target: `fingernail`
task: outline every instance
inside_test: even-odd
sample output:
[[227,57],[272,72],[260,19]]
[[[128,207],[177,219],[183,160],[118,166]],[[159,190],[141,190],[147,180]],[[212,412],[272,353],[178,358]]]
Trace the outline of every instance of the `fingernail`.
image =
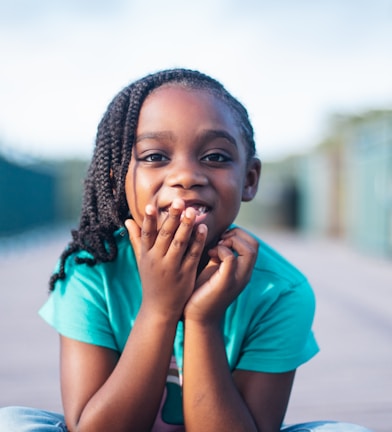
[[154,207],[150,204],[148,204],[145,209],[146,214],[150,216],[153,215],[154,211]]
[[179,199],[174,199],[172,203],[172,208],[176,209],[180,209],[182,205],[182,201]]
[[203,234],[207,231],[207,229],[206,225],[202,224],[201,224],[197,226],[197,229],[198,233]]
[[186,208],[185,212],[185,216],[188,218],[192,218],[193,215],[195,211],[192,207],[187,207],[189,208]]

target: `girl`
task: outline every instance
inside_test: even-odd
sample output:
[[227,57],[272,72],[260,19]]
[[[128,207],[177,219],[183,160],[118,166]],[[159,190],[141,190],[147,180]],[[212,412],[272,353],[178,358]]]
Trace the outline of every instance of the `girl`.
[[[251,201],[257,192],[261,164],[255,153],[253,130],[244,107],[216,81],[198,72],[186,70],[168,70],[148,76],[128,86],[115,97],[99,125],[95,150],[85,184],[84,202],[79,229],[72,232],[73,239],[60,258],[59,265],[50,282],[52,293],[40,313],[59,332],[61,339],[61,382],[64,416],[23,408],[10,408],[0,411],[1,431],[115,431],[253,431],[276,432],[281,429],[297,367],[314,356],[318,350],[311,328],[314,312],[314,296],[306,278],[279,255],[251,234],[233,225],[242,201]],[[355,426],[323,424],[324,430],[354,430]],[[317,430],[318,424],[283,429],[287,431]]]

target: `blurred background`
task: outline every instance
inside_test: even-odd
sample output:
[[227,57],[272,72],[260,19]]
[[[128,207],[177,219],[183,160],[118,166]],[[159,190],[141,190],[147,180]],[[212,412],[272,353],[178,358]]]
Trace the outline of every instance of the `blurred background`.
[[163,68],[180,66],[199,69],[221,80],[248,108],[255,129],[259,155],[264,164],[260,193],[252,206],[244,206],[245,218],[255,223],[347,238],[358,247],[383,255],[392,254],[392,0],[359,0],[355,2],[333,0],[313,2],[309,0],[268,2],[252,0],[173,1],[100,1],[0,0],[0,41],[1,57],[0,80],[0,235],[7,236],[38,226],[73,220],[78,216],[86,162],[91,154],[97,125],[110,100],[127,83],[146,74]]
[[[186,1],[102,0],[0,0],[0,297],[0,346],[7,356],[0,358],[0,405],[35,401],[21,397],[26,391],[20,378],[26,363],[15,362],[18,337],[9,342],[10,321],[23,334],[27,322],[15,311],[22,295],[36,299],[26,303],[25,315],[34,314],[44,299],[47,277],[67,240],[69,228],[76,225],[80,209],[83,180],[93,147],[96,128],[110,100],[122,87],[148,73],[173,66],[198,69],[220,80],[248,109],[255,131],[259,156],[264,164],[258,197],[243,207],[237,221],[255,230],[306,270],[321,287],[325,278],[337,272],[324,265],[328,260],[347,259],[347,279],[354,271],[358,276],[357,284],[364,283],[361,307],[369,306],[376,296],[380,304],[364,314],[373,315],[371,324],[363,318],[363,310],[356,309],[357,325],[386,336],[382,341],[368,334],[369,351],[377,352],[382,365],[370,361],[351,379],[356,383],[365,374],[378,368],[381,381],[377,384],[369,377],[369,385],[392,385],[391,361],[392,353],[391,259],[392,255],[392,0],[321,1],[211,0]],[[368,417],[359,417],[369,399],[368,388],[359,404],[339,404],[339,410],[317,411],[328,400],[321,397],[318,407],[294,402],[305,418],[321,415],[363,420],[380,431],[392,429],[392,400],[386,391],[372,396],[373,404]],[[56,343],[30,315],[47,361],[54,361]],[[328,302],[323,303],[323,291],[316,286],[321,312],[317,325],[321,334],[326,330],[322,316],[329,316]],[[36,376],[42,373],[42,358],[37,354],[36,362],[29,363]],[[43,397],[47,407],[58,407],[57,399]],[[332,364],[328,355],[328,335],[324,335],[327,348],[323,368]],[[310,370],[307,383],[316,382],[317,370]],[[344,286],[335,281],[336,295],[349,285],[346,280]],[[44,334],[51,342],[51,352],[39,336]],[[334,319],[339,323],[339,310],[331,306]],[[369,294],[369,285],[378,287],[378,294]],[[330,341],[331,351],[336,348],[336,338]],[[334,389],[326,389],[332,401]],[[27,339],[19,339],[20,345],[29,344]],[[342,309],[340,318],[350,316]],[[359,272],[366,268],[368,279]],[[46,385],[52,390],[54,379]],[[52,363],[45,363],[48,372]]]

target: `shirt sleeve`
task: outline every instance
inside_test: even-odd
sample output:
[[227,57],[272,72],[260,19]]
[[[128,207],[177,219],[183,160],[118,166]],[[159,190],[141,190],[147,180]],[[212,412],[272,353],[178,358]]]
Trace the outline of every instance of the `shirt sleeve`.
[[315,299],[313,290],[305,279],[295,285],[287,287],[271,286],[268,301],[269,305],[267,309],[259,307],[252,318],[237,366],[240,369],[272,373],[278,373],[293,370],[313,357],[319,350],[311,328],[315,311]]
[[76,264],[72,255],[66,262],[66,278],[57,282],[54,290],[38,313],[42,318],[62,335],[72,339],[117,350],[116,343],[111,328],[106,299],[104,281],[97,266],[91,267],[86,264]]

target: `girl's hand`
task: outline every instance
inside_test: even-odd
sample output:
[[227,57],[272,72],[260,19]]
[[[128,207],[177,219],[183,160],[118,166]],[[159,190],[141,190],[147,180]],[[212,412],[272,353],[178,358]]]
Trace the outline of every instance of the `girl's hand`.
[[143,294],[142,307],[149,308],[150,312],[158,313],[167,318],[180,319],[186,303],[194,290],[196,277],[197,269],[204,247],[207,235],[207,227],[201,224],[194,230],[196,215],[194,208],[186,208],[183,200],[175,199],[169,209],[168,216],[158,231],[157,226],[157,209],[149,204],[146,208],[146,212],[141,228],[132,220],[127,220],[125,224],[129,233],[129,237],[135,252],[142,284]]
[[242,291],[250,279],[257,256],[258,244],[254,238],[244,231],[238,228],[236,228],[225,233],[218,245],[209,252],[211,258],[209,263],[197,278],[195,291],[186,305],[184,313],[185,319],[196,321],[203,323],[220,323],[227,308],[232,302]]

